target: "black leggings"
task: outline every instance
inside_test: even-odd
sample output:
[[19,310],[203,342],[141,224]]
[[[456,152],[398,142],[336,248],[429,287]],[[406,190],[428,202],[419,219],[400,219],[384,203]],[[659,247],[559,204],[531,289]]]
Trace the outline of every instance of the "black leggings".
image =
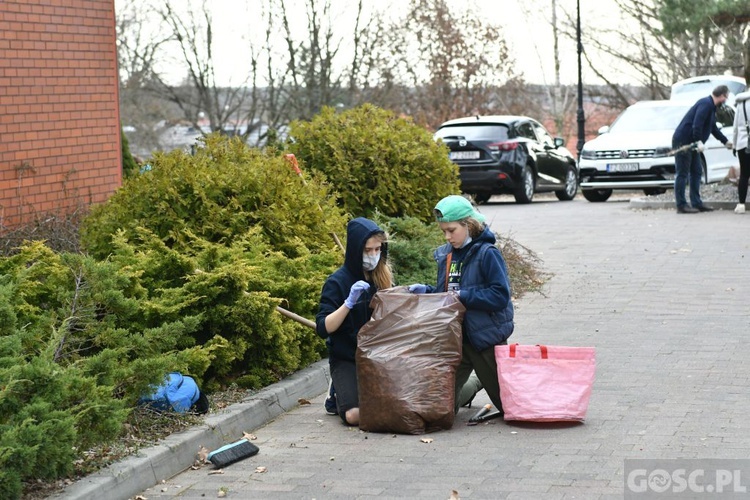
[[737,151],[740,164],[740,176],[738,182],[738,187],[739,203],[745,204],[748,190],[748,183],[750,180],[750,154],[746,153],[746,148],[743,148]]

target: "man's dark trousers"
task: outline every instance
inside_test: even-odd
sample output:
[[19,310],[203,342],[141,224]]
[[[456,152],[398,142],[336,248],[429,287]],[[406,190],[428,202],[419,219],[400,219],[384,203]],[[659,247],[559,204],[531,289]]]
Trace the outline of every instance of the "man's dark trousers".
[[[685,189],[689,178],[689,188],[690,202],[693,208],[698,208],[702,206],[702,202],[700,196],[700,186],[703,173],[703,164],[698,151],[694,150],[689,150],[675,155],[675,200],[677,208],[683,208],[687,206],[687,202],[685,196]],[[683,145],[673,141],[673,148],[676,149]]]

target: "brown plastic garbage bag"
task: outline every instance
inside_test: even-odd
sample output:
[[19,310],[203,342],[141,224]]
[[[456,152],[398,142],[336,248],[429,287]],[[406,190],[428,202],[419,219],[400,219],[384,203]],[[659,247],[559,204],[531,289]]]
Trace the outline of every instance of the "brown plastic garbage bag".
[[461,325],[465,309],[453,293],[411,294],[405,286],[379,290],[370,302],[374,310],[371,320],[359,330],[356,357],[359,390],[360,428],[367,431],[418,434],[452,427],[454,419],[454,394],[455,374],[461,358]]

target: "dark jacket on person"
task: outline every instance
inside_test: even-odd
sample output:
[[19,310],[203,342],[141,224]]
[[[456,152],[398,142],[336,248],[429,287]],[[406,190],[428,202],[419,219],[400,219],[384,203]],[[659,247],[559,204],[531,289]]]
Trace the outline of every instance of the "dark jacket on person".
[[[319,310],[316,316],[316,333],[326,340],[330,358],[355,361],[358,331],[371,317],[372,311],[369,306],[371,300],[377,290],[375,284],[369,280],[370,288],[362,293],[340,327],[334,332],[326,332],[325,318],[336,310],[346,301],[353,283],[366,279],[362,263],[364,250],[367,240],[376,234],[384,232],[372,221],[365,218],[355,218],[347,224],[347,239],[344,264],[327,278],[321,293]],[[383,243],[380,259],[387,259],[387,244]]]
[[673,135],[673,144],[676,146],[686,145],[697,141],[706,142],[711,134],[723,144],[728,141],[716,124],[716,109],[712,96],[708,96],[697,101],[688,111],[676,129]]
[[428,287],[428,292],[446,292],[447,256],[452,252],[459,255],[462,268],[460,283],[460,300],[466,309],[463,322],[463,331],[464,341],[468,341],[476,349],[481,351],[499,344],[506,340],[512,334],[514,327],[514,310],[511,298],[511,293],[506,264],[500,251],[495,245],[496,241],[495,234],[486,226],[484,231],[466,247],[458,250],[447,244],[440,247],[433,253],[438,266],[437,287]]

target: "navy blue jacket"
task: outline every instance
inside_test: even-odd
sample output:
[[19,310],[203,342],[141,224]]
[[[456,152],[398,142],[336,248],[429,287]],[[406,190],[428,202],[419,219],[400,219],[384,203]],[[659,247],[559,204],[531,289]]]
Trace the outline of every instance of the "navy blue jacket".
[[[460,300],[466,309],[463,322],[463,331],[464,341],[468,340],[475,349],[481,351],[499,344],[504,341],[512,334],[514,327],[514,310],[511,298],[511,293],[506,264],[499,249],[495,246],[496,240],[494,233],[486,226],[484,230],[469,246],[461,260],[463,264],[460,282]],[[438,268],[437,287],[428,287],[428,292],[446,292],[446,271],[447,255],[453,251],[453,247],[448,243],[436,249],[434,255]]]
[[[372,221],[365,218],[355,218],[347,226],[347,238],[344,264],[327,278],[321,293],[319,310],[316,316],[316,333],[326,340],[330,358],[355,361],[358,331],[370,319],[372,312],[368,305],[377,290],[375,284],[370,281],[370,289],[362,293],[357,302],[336,332],[327,332],[325,326],[325,318],[339,308],[345,301],[349,294],[352,285],[359,280],[365,280],[362,258],[367,240],[377,233],[384,232]],[[383,243],[380,259],[387,259],[387,244]]]
[[686,145],[697,141],[706,142],[711,134],[724,145],[728,140],[722,133],[716,124],[716,106],[711,95],[697,101],[688,111],[676,129],[673,135],[673,144],[676,146]]

